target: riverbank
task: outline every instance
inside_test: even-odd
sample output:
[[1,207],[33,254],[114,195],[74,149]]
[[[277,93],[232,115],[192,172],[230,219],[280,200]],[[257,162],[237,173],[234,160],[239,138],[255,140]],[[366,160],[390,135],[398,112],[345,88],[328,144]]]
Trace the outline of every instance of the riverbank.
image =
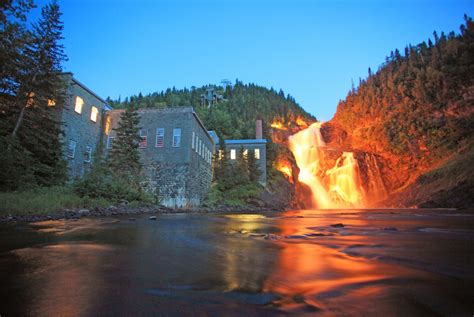
[[84,217],[102,217],[122,215],[153,214],[176,213],[227,213],[252,212],[250,213],[275,211],[278,209],[272,208],[248,206],[237,207],[229,206],[204,207],[194,208],[169,208],[153,204],[135,201],[131,202],[124,201],[120,203],[112,202],[102,198],[81,197],[74,193],[71,188],[63,186],[58,187],[38,188],[17,192],[0,193],[0,223],[16,221],[19,222],[29,222],[64,219],[78,219]]
[[224,206],[212,207],[178,208],[170,208],[161,206],[146,204],[141,205],[133,204],[124,203],[117,205],[113,205],[106,207],[101,207],[73,209],[65,209],[57,212],[41,213],[0,215],[0,223],[13,222],[33,222],[50,220],[71,219],[78,219],[86,217],[104,217],[128,215],[132,218],[139,215],[148,214],[152,215],[157,214],[190,213],[257,213],[278,212],[284,210],[277,210],[264,207],[255,207],[251,206],[241,207]]

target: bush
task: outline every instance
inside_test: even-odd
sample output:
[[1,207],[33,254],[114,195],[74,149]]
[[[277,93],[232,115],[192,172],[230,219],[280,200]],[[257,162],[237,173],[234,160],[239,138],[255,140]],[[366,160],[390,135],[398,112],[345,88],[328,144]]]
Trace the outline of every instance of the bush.
[[117,176],[108,170],[104,163],[98,163],[92,170],[81,179],[77,179],[74,183],[74,190],[80,197],[103,198],[113,202],[117,202],[124,200],[131,202],[134,201],[151,201],[151,199],[140,187],[132,185],[124,179]]
[[81,197],[75,193],[71,187],[61,186],[55,186],[53,187],[40,187],[23,191],[0,193],[0,215],[4,215],[13,214],[17,215],[22,214],[38,214],[55,212],[66,209],[102,207],[110,205],[110,201],[106,199],[102,198]]

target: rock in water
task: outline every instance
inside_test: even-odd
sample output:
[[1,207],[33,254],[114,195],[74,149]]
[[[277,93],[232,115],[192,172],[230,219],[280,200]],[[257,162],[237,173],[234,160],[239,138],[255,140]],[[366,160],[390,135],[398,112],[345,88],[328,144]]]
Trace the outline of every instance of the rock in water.
[[149,220],[157,220],[157,217],[155,216],[151,216],[150,215]]
[[336,223],[338,224],[332,224],[329,226],[336,228],[342,228],[345,226],[341,223]]

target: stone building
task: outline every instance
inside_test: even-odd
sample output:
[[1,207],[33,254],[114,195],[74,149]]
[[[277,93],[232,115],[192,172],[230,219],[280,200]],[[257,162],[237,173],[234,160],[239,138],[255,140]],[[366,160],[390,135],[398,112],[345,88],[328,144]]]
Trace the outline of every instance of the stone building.
[[91,166],[93,154],[97,146],[103,137],[104,116],[105,112],[111,109],[104,100],[83,84],[73,77],[72,73],[64,73],[63,75],[66,85],[66,97],[63,107],[58,108],[63,135],[61,136],[66,160],[68,165],[69,175],[71,179],[82,176],[87,169]]
[[[258,166],[260,171],[260,178],[259,182],[265,186],[267,178],[266,167],[266,139],[263,139],[262,130],[262,121],[257,119],[256,124],[256,139],[224,140],[226,151],[229,152],[229,157],[231,162],[236,160],[242,148],[244,149],[244,155],[249,155],[245,153],[254,153],[256,160]],[[219,149],[219,139],[214,131],[209,131],[210,134],[214,140],[217,148]]]
[[[170,207],[180,207],[199,206],[209,190],[212,179],[212,161],[215,145],[213,140],[192,107],[174,107],[162,109],[142,109],[138,110],[140,117],[140,132],[141,140],[140,144],[141,158],[143,164],[145,177],[144,181],[145,187],[159,197],[161,204]],[[112,110],[107,113],[106,121],[114,128],[118,125],[123,110]],[[111,130],[107,134],[106,148],[111,150],[115,136],[115,131]]]

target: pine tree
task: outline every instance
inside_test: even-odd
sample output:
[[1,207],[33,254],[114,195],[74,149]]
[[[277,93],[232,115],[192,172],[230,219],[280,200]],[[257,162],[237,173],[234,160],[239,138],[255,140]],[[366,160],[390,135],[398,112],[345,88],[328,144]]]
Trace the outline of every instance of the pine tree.
[[255,150],[251,149],[250,151],[249,149],[247,161],[248,169],[249,180],[254,183],[258,182],[260,178],[261,174],[261,172],[257,164],[257,161],[255,157]]
[[236,185],[244,185],[249,183],[248,165],[247,162],[247,155],[243,147],[241,147],[235,163],[233,167],[233,178],[235,181]]
[[140,161],[139,144],[140,140],[139,131],[139,123],[140,119],[137,110],[133,107],[129,107],[121,114],[121,118],[118,126],[115,130],[117,134],[112,147],[108,155],[108,162],[113,173],[126,179],[131,185],[139,187],[142,166]]
[[[18,1],[17,3],[10,1],[6,6],[10,13],[0,15],[2,35],[6,35],[2,40],[2,57],[8,60],[1,69],[1,88],[2,95],[0,99],[3,120],[0,130],[7,144],[7,151],[12,151],[7,156],[13,157],[13,152],[20,153],[26,153],[31,164],[30,170],[34,175],[34,180],[28,183],[35,183],[41,185],[53,185],[62,182],[66,176],[66,165],[62,156],[61,145],[59,139],[61,133],[56,111],[48,106],[48,100],[56,101],[56,108],[61,106],[63,102],[64,84],[60,75],[62,61],[66,59],[60,42],[62,38],[61,32],[63,27],[60,19],[61,13],[56,2],[44,6],[39,21],[28,31],[22,23],[17,21],[26,21],[26,13],[33,5],[31,1]],[[15,167],[7,165],[1,168],[11,169]],[[17,159],[22,160],[22,156]]]

